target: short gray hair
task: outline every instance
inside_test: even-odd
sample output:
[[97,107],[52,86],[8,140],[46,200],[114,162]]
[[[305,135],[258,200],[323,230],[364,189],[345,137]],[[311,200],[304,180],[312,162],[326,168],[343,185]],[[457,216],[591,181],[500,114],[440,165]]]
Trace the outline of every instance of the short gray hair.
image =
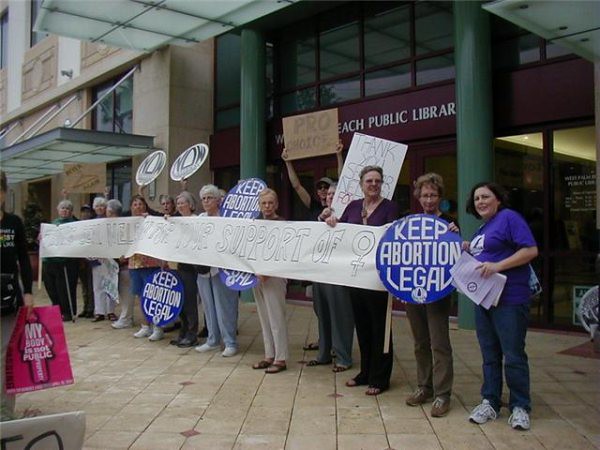
[[200,198],[204,197],[205,195],[209,195],[214,197],[217,199],[221,199],[223,196],[221,191],[218,187],[213,184],[207,184],[202,187],[199,192]]
[[176,201],[180,198],[182,198],[189,204],[192,211],[194,211],[196,207],[196,203],[195,199],[191,193],[187,191],[183,191],[177,196]]
[[95,208],[99,206],[107,206],[107,201],[105,197],[99,196],[94,198],[92,208]]
[[60,201],[57,206],[57,210],[64,208],[65,208],[71,211],[72,213],[73,209],[73,203],[69,200],[65,199],[61,201]]
[[108,201],[106,206],[107,210],[109,210],[113,212],[119,217],[122,213],[123,208],[122,204],[119,200],[115,199],[112,199]]

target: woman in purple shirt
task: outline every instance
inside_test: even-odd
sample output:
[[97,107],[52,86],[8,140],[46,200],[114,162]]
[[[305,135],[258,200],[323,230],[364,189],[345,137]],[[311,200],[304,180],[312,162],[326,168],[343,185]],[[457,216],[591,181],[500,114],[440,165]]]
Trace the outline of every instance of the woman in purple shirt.
[[481,264],[478,268],[484,278],[499,272],[507,276],[507,280],[497,306],[488,310],[480,306],[475,309],[476,329],[483,360],[483,384],[481,389],[482,403],[474,408],[469,418],[471,422],[479,424],[496,419],[500,411],[503,380],[503,363],[507,386],[510,390],[509,407],[511,414],[508,421],[512,428],[526,430],[530,428],[529,412],[531,408],[529,368],[525,345],[531,293],[529,286],[530,269],[528,263],[538,255],[537,245],[525,220],[516,212],[506,208],[508,195],[502,186],[489,182],[482,182],[473,187],[467,205],[467,212],[484,221],[469,244],[469,251]]
[[[393,354],[391,338],[388,354],[383,352],[385,336],[385,323],[387,311],[387,292],[356,288],[349,288],[361,357],[359,374],[345,383],[349,387],[368,385],[366,395],[377,395],[388,389],[393,365]],[[383,173],[382,168],[377,166],[365,166],[360,173],[360,185],[363,192],[364,198],[350,202],[339,220],[333,215],[326,220],[327,224],[333,227],[339,222],[376,226],[381,226],[392,222],[398,218],[398,209],[395,203],[381,196]]]

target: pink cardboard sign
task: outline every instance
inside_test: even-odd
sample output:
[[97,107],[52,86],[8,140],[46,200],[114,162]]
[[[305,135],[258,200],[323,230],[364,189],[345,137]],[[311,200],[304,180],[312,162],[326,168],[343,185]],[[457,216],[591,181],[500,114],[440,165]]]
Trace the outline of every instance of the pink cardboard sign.
[[21,308],[18,313],[16,322],[7,351],[5,368],[6,372],[6,393],[13,394],[27,392],[71,384],[74,382],[62,320],[59,306],[46,306],[42,307],[34,307],[31,314],[26,318],[26,308]]

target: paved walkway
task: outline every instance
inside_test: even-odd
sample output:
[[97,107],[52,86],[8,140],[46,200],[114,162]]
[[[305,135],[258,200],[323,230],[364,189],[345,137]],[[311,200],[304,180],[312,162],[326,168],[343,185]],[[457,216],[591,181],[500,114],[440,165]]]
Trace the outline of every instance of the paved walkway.
[[[303,352],[302,345],[316,338],[316,321],[311,307],[288,304],[291,358],[286,372],[274,375],[251,369],[251,364],[262,357],[262,342],[257,314],[253,304],[243,304],[240,309],[239,334],[241,353],[231,358],[223,358],[220,353],[199,354],[192,349],[178,349],[168,344],[171,334],[158,343],[133,338],[131,329],[113,330],[107,322],[92,323],[87,319],[65,324],[75,378],[75,385],[25,394],[18,397],[17,409],[35,408],[46,414],[84,409],[87,419],[85,448],[92,449],[298,449],[503,449],[600,449],[600,360],[558,353],[588,341],[585,335],[529,332],[528,349],[532,373],[533,408],[531,432],[516,432],[507,425],[508,412],[505,408],[497,421],[480,426],[467,422],[468,411],[480,401],[478,393],[481,380],[481,359],[474,331],[451,330],[454,353],[455,381],[451,412],[445,418],[430,418],[429,407],[406,407],[404,400],[414,387],[415,367],[408,324],[404,317],[394,317],[393,328],[396,355],[391,390],[377,397],[366,397],[363,388],[348,388],[343,384],[355,371],[333,374],[330,366],[307,367],[304,363],[314,356],[314,352]],[[42,293],[37,293],[37,304],[44,304],[48,301]]]

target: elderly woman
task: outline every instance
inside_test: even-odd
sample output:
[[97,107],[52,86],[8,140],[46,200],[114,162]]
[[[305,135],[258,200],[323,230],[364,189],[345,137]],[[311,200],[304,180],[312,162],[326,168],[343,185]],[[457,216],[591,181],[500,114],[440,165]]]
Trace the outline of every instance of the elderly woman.
[[[269,276],[258,275],[259,282],[253,290],[262,331],[265,353],[264,359],[254,364],[252,369],[266,369],[265,372],[269,374],[278,373],[287,369],[286,361],[288,357],[288,338],[287,325],[285,313],[286,279]],[[259,194],[259,206],[261,211],[262,219],[269,220],[284,220],[277,214],[278,204],[278,196],[274,190],[266,188]]]
[[531,231],[523,217],[507,207],[508,193],[502,186],[491,182],[482,182],[473,186],[467,205],[467,212],[484,222],[468,244],[470,253],[481,263],[477,269],[485,279],[495,273],[503,273],[507,278],[497,306],[486,309],[479,305],[475,306],[476,331],[483,359],[483,383],[481,389],[482,403],[474,408],[469,417],[470,422],[481,424],[497,418],[500,412],[503,383],[503,369],[509,391],[509,408],[511,412],[508,422],[513,429],[526,430],[530,428],[529,413],[531,409],[530,383],[528,359],[525,349],[525,341],[528,324],[531,294],[529,285],[530,271],[529,263],[538,255],[537,245]]
[[[357,336],[361,355],[360,373],[345,383],[349,387],[368,385],[366,395],[377,395],[388,389],[393,365],[393,354],[391,338],[388,353],[384,353],[385,327],[388,294],[384,291],[377,291],[358,288],[350,288],[350,294],[354,316]],[[383,173],[382,168],[377,166],[365,166],[360,173],[360,184],[364,198],[350,202],[338,221],[342,222],[375,226],[381,226],[392,222],[398,218],[398,209],[395,203],[381,196]],[[338,222],[336,215],[331,215],[326,221],[328,225],[334,227]]]
[[[197,268],[194,264],[178,263],[177,270],[183,282],[184,300],[180,315],[181,325],[178,338],[171,341],[171,345],[176,345],[181,348],[187,348],[197,345],[198,341],[197,337],[198,331],[198,289],[196,280],[197,278]],[[189,217],[194,216],[196,202],[193,196],[187,191],[183,191],[176,197],[176,208],[180,216],[185,217]]]
[[[227,288],[220,278],[217,268],[201,266],[198,278],[198,287],[203,303],[208,336],[206,342],[195,349],[200,353],[220,349],[222,340],[225,348],[222,353],[222,357],[230,357],[236,355],[238,351],[238,345],[236,336],[238,316],[238,292]],[[200,216],[219,216],[219,207],[221,200],[221,191],[215,186],[211,184],[201,187],[200,195],[204,211]]]
[[[333,372],[342,372],[352,367],[352,352],[354,329],[354,319],[348,289],[344,286],[314,282],[313,287],[313,304],[318,320],[319,334],[318,353],[317,358],[308,362],[307,366],[313,366],[332,363],[332,354],[336,355]],[[327,205],[318,216],[318,221],[324,221],[332,214],[331,205],[336,191],[337,183],[332,183],[328,190],[326,200]]]
[[[450,409],[450,400],[453,382],[453,367],[452,350],[449,333],[449,317],[452,297],[448,296],[433,303],[419,305],[406,302],[406,311],[414,341],[414,352],[417,365],[417,389],[405,399],[408,406],[418,406],[434,398],[431,410],[431,417],[444,417]],[[444,187],[442,177],[435,173],[428,173],[421,176],[415,181],[413,194],[420,204],[424,213],[436,216],[451,224],[451,230],[457,232],[457,228],[452,217],[441,212],[440,208]]]
[[[62,316],[65,321],[72,320],[76,313],[77,305],[76,292],[78,273],[78,266],[79,262],[76,258],[72,258],[52,257],[54,258],[44,258],[43,263],[43,281],[49,297],[53,305],[59,305],[60,307]],[[63,200],[57,205],[58,218],[51,222],[56,225],[72,222],[76,220],[73,216],[73,203],[69,200]]]
[[[154,258],[144,255],[135,253],[128,260],[131,288],[131,294],[139,301],[141,311],[141,299],[146,278],[153,272],[162,266],[162,262]],[[140,329],[133,336],[137,338],[147,338],[151,341],[157,341],[163,339],[164,335],[164,331],[159,327],[148,322],[142,310],[141,314],[143,322]],[[144,216],[148,210],[148,206],[143,196],[135,195],[131,198],[130,208],[132,216]]]

